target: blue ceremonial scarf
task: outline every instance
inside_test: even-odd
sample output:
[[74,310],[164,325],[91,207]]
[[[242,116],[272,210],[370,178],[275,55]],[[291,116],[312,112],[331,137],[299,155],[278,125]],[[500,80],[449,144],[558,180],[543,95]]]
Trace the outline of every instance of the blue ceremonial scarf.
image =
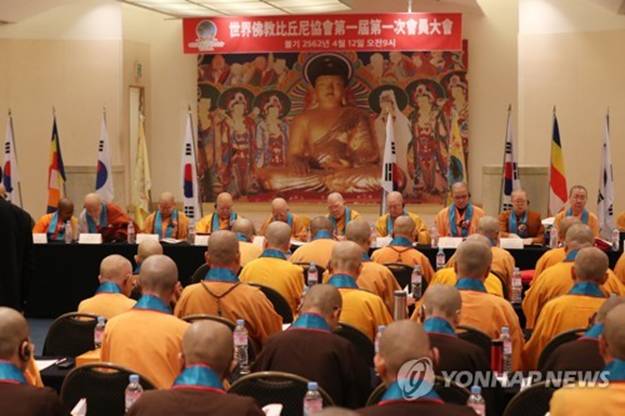
[[26,380],[22,371],[12,363],[5,361],[0,361],[0,382],[4,382],[14,384],[26,384]]
[[354,279],[352,276],[345,274],[336,274],[331,276],[328,283],[338,288],[358,288]]
[[393,238],[389,244],[389,245],[393,246],[412,247],[413,245],[412,241],[411,241],[407,238],[401,236],[397,236]]
[[442,404],[444,403],[432,387],[431,386],[427,393],[422,395],[417,398],[413,399],[410,397],[410,393],[416,389],[426,388],[420,385],[428,382],[421,380],[419,381],[411,379],[405,380],[401,379],[388,386],[388,388],[377,405],[383,405],[389,402],[398,401],[417,402],[421,400],[430,401],[437,404]]
[[578,250],[572,250],[568,252],[567,251],[566,256],[564,262],[572,262],[575,260],[578,253]]
[[185,368],[179,376],[175,380],[173,384],[173,388],[195,387],[220,390],[224,392],[224,388],[219,376],[210,368],[205,365],[193,365]]
[[[166,229],[164,238],[173,238],[174,231],[178,225],[178,210],[174,209],[171,214],[170,220],[168,224]],[[159,208],[156,213],[155,217],[154,228],[154,233],[159,235],[159,239],[163,237],[162,232],[162,216]]]
[[[211,222],[211,233],[217,231],[221,229],[220,224],[220,220],[219,215],[215,212],[213,212]],[[227,229],[231,229],[230,228],[232,224],[237,218],[237,213],[235,212],[231,212]]]
[[442,318],[436,317],[431,317],[426,319],[423,323],[423,329],[428,333],[444,334],[446,335],[457,336],[453,327],[448,321]]
[[331,332],[331,328],[323,317],[317,314],[311,313],[303,313],[292,323],[289,329],[295,329],[299,328],[304,329],[309,329],[320,330],[324,331]]
[[[108,226],[108,210],[106,204],[101,204],[101,209],[99,222],[99,226],[102,228]],[[87,212],[85,212],[85,215],[87,223],[89,233],[98,233],[98,227],[95,222]]]
[[457,280],[456,287],[459,290],[466,290],[477,291],[487,293],[487,291],[482,281],[476,279],[470,278],[462,278]]
[[[508,228],[509,232],[517,233],[520,237],[528,237],[528,212],[526,211],[523,215],[517,224],[517,215],[511,210],[508,219]],[[525,225],[524,230],[520,232],[519,228],[521,225]]]
[[236,236],[238,241],[249,242],[249,241],[246,235],[242,233],[238,232],[237,231]]
[[[393,222],[390,213],[388,215],[387,213],[386,226],[387,235],[392,235],[393,229]],[[399,215],[408,215],[405,210]]]
[[57,231],[57,226],[59,218],[58,211],[52,215],[49,226],[47,231],[48,239],[53,240],[60,241],[64,240],[65,230],[65,224],[61,225]]
[[96,292],[97,294],[104,293],[121,293],[121,290],[118,285],[113,282],[108,281],[104,281],[106,282],[101,283],[98,288]]
[[584,281],[582,282],[576,282],[568,293],[572,295],[582,295],[596,297],[605,297],[605,295],[602,291],[597,283],[588,281]]
[[212,268],[205,274],[204,280],[209,281],[215,281],[230,282],[235,283],[239,281],[238,276],[228,269],[222,268]]
[[362,255],[362,261],[365,262],[371,261],[370,258],[370,257],[367,252],[363,252]]
[[[589,216],[589,214],[587,210],[585,209],[583,209],[581,216],[581,222],[584,224],[588,224]],[[573,216],[573,213],[572,208],[568,208],[566,212],[566,216]]]
[[330,232],[326,230],[320,230],[313,236],[312,240],[325,239],[332,239],[332,236]]
[[160,312],[168,314],[172,314],[171,308],[164,302],[161,299],[151,295],[143,295],[137,302],[133,308],[136,309],[151,310]]
[[603,370],[603,371],[608,373],[607,376],[608,381],[625,381],[625,360],[615,359],[609,363]]
[[[351,220],[351,212],[350,208],[346,207],[344,209],[344,231]],[[331,215],[329,217],[334,229],[339,233],[343,234],[343,231],[339,230],[338,231],[337,221],[335,217]]]
[[274,249],[268,248],[264,250],[260,256],[261,257],[275,258],[285,260],[287,259],[286,255],[281,251],[277,249]]
[[466,208],[464,213],[460,234],[458,231],[458,224],[456,219],[457,213],[456,215],[457,209],[455,204],[451,204],[449,208],[448,215],[450,226],[451,236],[456,237],[467,237],[469,233],[469,228],[472,220],[473,214],[473,207],[472,203],[469,203]]
[[590,327],[585,333],[583,337],[583,338],[587,338],[598,339],[601,334],[602,334],[604,329],[604,325],[599,323],[597,323]]

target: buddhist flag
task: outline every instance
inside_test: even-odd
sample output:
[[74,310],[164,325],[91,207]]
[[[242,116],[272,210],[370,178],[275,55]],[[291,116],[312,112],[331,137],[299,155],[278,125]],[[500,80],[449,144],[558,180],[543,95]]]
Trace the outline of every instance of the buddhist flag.
[[14,138],[13,122],[11,113],[9,112],[7,127],[4,145],[4,159],[2,165],[2,182],[5,188],[8,200],[16,205],[22,206],[19,177],[18,172],[16,149]]
[[59,136],[57,126],[56,117],[54,114],[50,152],[50,162],[48,172],[48,195],[47,212],[50,213],[56,211],[59,201],[65,194],[65,186],[66,178],[62,156]]
[[102,118],[100,133],[98,144],[98,151],[96,177],[96,192],[104,202],[111,202],[114,197],[114,192],[112,172],[112,167],[106,118],[106,113],[104,110]]
[[510,210],[512,207],[511,198],[512,192],[521,188],[517,159],[515,138],[512,131],[511,118],[511,106],[508,107],[505,141],[502,186],[500,205],[500,211]]
[[394,134],[394,128],[391,114],[387,114],[386,133],[381,181],[382,193],[382,198],[380,210],[381,213],[385,212],[386,208],[386,200],[388,193],[394,191],[395,189],[394,183],[396,166],[396,144]]
[[613,207],[614,201],[614,181],[610,147],[609,126],[609,112],[605,118],[602,150],[601,157],[601,163],[600,180],[598,198],[598,216],[601,233],[601,237],[607,241],[611,241],[611,233],[615,227]]
[[450,128],[449,155],[448,158],[448,183],[449,189],[454,183],[461,182],[467,182],[467,177],[465,155],[459,124],[457,111],[452,109],[452,118]]
[[187,114],[187,119],[185,131],[182,161],[183,194],[184,204],[184,213],[189,219],[191,225],[201,218],[201,213],[198,195],[198,190],[197,169],[194,142],[192,118],[190,109]]
[[146,140],[145,136],[144,119],[143,115],[140,115],[139,132],[137,143],[134,173],[133,190],[132,200],[135,212],[134,219],[140,229],[144,229],[144,223],[149,213],[150,205],[151,178]]
[[567,199],[567,188],[564,163],[561,141],[558,122],[554,106],[553,115],[552,142],[551,143],[551,157],[549,177],[549,215],[555,216],[563,207],[566,203]]

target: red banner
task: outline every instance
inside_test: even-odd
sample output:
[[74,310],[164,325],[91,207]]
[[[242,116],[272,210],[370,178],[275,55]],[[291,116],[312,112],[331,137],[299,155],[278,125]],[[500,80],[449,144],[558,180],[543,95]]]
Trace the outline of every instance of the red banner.
[[227,17],[187,18],[183,20],[183,31],[184,53],[204,54],[217,53],[293,52],[334,51],[345,49],[355,51],[462,51],[462,17],[460,13],[390,13],[385,14],[307,15],[291,16]]

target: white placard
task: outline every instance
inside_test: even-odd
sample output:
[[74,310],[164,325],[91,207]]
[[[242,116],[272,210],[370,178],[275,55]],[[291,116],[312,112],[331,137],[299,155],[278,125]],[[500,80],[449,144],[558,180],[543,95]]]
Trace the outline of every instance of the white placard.
[[262,249],[264,248],[265,237],[263,236],[254,236],[253,242],[252,243]]
[[500,238],[500,247],[504,249],[523,249],[524,247],[524,243],[522,239],[518,238]]
[[102,242],[102,235],[99,233],[80,233],[78,243],[81,244],[101,244]]
[[36,244],[47,244],[47,234],[45,233],[33,233],[33,243]]
[[159,236],[158,234],[138,233],[136,236],[136,244],[141,244],[142,242],[152,240],[156,242],[159,242]]
[[384,237],[376,237],[376,239],[374,245],[375,248],[379,248],[387,246],[392,241],[392,237],[388,236]]
[[208,245],[209,235],[197,235],[195,236],[194,245],[199,246],[206,246]]
[[462,243],[463,239],[462,237],[440,237],[439,236],[438,247],[445,249],[456,249]]

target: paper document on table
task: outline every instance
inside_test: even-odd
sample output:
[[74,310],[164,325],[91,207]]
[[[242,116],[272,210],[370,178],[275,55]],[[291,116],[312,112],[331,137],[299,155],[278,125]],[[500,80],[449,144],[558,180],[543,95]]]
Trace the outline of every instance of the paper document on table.
[[70,414],[73,416],[86,416],[87,414],[87,403],[86,398],[81,398],[72,410]]
[[283,404],[268,404],[263,407],[262,410],[265,414],[267,416],[280,416],[283,408]]
[[55,364],[59,360],[55,359],[44,359],[42,360],[35,360],[35,363],[38,370],[40,372],[50,367]]

